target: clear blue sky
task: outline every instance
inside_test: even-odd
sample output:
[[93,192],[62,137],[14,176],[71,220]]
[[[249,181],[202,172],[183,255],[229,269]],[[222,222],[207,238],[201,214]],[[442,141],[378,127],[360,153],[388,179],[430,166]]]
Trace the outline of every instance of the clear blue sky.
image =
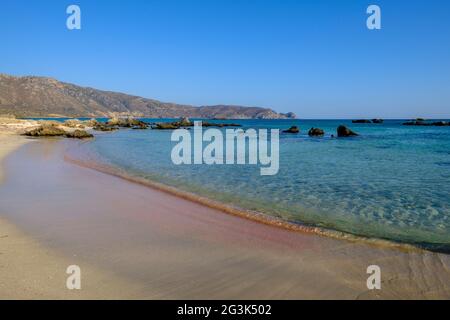
[[[408,118],[413,117],[450,118],[450,1],[378,0],[213,0],[107,1],[95,0],[59,1],[1,0],[0,5],[0,72],[15,75],[37,75],[54,77],[60,80],[97,88],[123,92],[166,101],[198,105],[229,104],[270,107],[280,112],[292,111],[304,118],[328,118],[367,117]],[[366,7],[376,3],[382,8],[382,31],[371,31],[366,28]],[[82,31],[69,31],[66,27],[66,7],[71,4],[80,5],[82,13]]]

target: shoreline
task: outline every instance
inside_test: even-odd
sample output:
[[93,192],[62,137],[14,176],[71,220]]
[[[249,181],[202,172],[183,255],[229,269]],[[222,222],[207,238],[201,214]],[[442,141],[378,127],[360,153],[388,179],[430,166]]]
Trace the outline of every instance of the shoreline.
[[[187,299],[413,299],[421,298],[441,299],[450,297],[450,256],[421,250],[401,250],[359,241],[347,241],[305,232],[295,232],[233,214],[225,214],[222,210],[131,181],[66,161],[62,142],[43,139],[26,145],[9,154],[5,164],[8,176],[0,194],[0,203],[9,202],[1,207],[0,232],[9,234],[7,238],[0,238],[4,248],[0,248],[0,275],[3,280],[0,290],[0,299],[38,298],[75,299],[114,299],[118,298]],[[83,270],[89,279],[84,291],[68,291],[65,287],[65,266],[78,263],[83,264]],[[383,274],[382,291],[369,291],[366,287],[366,267],[373,264],[381,265]],[[43,197],[48,202],[35,206]],[[36,182],[45,189],[33,188]],[[72,190],[69,195],[59,190]]]
[[420,252],[424,251],[448,254],[447,252],[435,251],[424,248],[414,244],[397,242],[389,239],[373,238],[357,235],[341,231],[289,221],[259,212],[245,209],[221,202],[158,182],[130,175],[123,170],[99,162],[76,159],[65,153],[64,160],[73,164],[126,180],[130,182],[139,184],[154,190],[157,190],[210,208],[222,211],[224,213],[266,225],[294,232],[298,232],[308,234],[334,239],[367,244],[391,249],[402,250],[406,252]]

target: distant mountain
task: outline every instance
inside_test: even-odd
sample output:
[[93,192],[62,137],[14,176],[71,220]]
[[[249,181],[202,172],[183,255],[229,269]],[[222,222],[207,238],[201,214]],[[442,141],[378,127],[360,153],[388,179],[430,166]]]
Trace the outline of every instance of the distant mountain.
[[114,92],[104,91],[62,82],[51,78],[30,76],[18,77],[0,74],[0,114],[10,114],[20,117],[107,117],[114,115],[132,115],[138,117],[161,118],[195,117],[202,118],[228,118],[241,119],[245,118],[260,119],[277,119],[296,118],[293,113],[282,114],[266,108],[223,105],[198,107],[171,103],[166,103],[151,99]]

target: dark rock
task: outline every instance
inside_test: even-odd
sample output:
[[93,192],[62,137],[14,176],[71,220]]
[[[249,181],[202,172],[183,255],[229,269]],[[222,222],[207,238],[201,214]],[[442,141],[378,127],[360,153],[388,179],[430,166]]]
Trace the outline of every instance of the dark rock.
[[67,133],[63,130],[53,125],[42,125],[39,127],[26,132],[25,134],[26,136],[41,137],[47,137],[62,136],[66,134]]
[[352,120],[352,123],[362,123],[366,124],[367,123],[371,123],[371,121],[369,120]]
[[293,126],[288,129],[281,132],[285,133],[291,133],[296,134],[300,132],[300,130],[297,126]]
[[323,136],[324,134],[324,130],[323,130],[319,128],[311,128],[308,133],[309,136]]
[[340,137],[345,137],[358,136],[358,134],[354,132],[345,126],[342,125],[337,128],[337,136]]
[[439,122],[434,122],[430,125],[435,126],[450,126],[450,123],[445,121],[437,121]]
[[382,119],[372,119],[372,123],[376,124],[380,124],[384,123],[384,120]]
[[93,138],[93,135],[83,130],[79,130],[77,129],[72,132],[68,132],[64,135],[68,138],[84,139],[89,138]]

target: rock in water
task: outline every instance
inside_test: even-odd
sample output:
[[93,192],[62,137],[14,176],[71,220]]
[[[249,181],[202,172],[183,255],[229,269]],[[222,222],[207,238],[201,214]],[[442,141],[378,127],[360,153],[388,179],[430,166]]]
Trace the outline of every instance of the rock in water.
[[172,130],[179,129],[179,126],[172,123],[157,123],[156,126],[152,127],[152,129],[163,130]]
[[372,123],[376,124],[380,124],[384,123],[384,120],[382,119],[372,119]]
[[65,136],[68,138],[84,139],[89,138],[93,138],[93,135],[83,130],[78,130],[78,129],[71,132],[67,132]]
[[311,128],[308,133],[309,136],[323,136],[324,134],[324,130],[323,130],[319,128]]
[[434,122],[433,121],[432,126],[450,126],[450,123],[445,121],[439,121],[438,122]]
[[53,125],[41,125],[41,126],[35,129],[26,132],[25,134],[26,136],[41,137],[47,137],[62,136],[66,134],[67,133],[63,130]]
[[95,118],[91,118],[93,119],[83,121],[83,124],[88,127],[94,127],[100,124],[99,123]]
[[436,126],[440,127],[445,126],[450,126],[450,123],[445,121],[432,122],[418,121],[410,121],[403,123],[403,125],[410,126]]
[[146,123],[142,122],[139,123],[139,124],[132,127],[132,129],[133,129],[137,130],[148,129],[148,125]]
[[337,133],[338,137],[345,137],[358,136],[358,134],[354,132],[345,126],[342,125],[337,128]]
[[370,120],[366,120],[362,119],[360,120],[352,120],[352,123],[362,123],[367,124],[372,122]]
[[178,123],[180,127],[188,127],[193,125],[193,124],[190,120],[189,118],[185,117],[183,117],[183,119],[182,117]]
[[92,128],[97,131],[101,131],[108,132],[118,130],[118,127],[116,126],[110,126],[103,123],[98,123],[97,125]]
[[293,133],[295,134],[300,132],[299,128],[297,126],[293,126],[288,129],[283,131],[283,133]]
[[428,124],[426,122],[422,121],[407,121],[409,122],[404,122],[403,125],[408,126],[427,126]]
[[80,120],[76,119],[68,119],[70,120],[66,120],[63,125],[70,128],[75,128],[84,129],[85,127],[83,123]]
[[113,117],[107,120],[106,125],[111,126],[118,126],[120,122],[120,119],[116,117]]

